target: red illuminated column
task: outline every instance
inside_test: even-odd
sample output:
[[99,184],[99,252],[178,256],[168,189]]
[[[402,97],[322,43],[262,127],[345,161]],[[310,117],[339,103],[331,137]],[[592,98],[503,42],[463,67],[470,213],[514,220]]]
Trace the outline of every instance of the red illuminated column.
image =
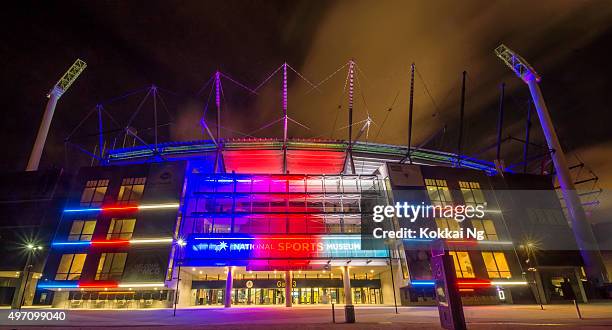
[[226,286],[225,294],[224,299],[224,306],[227,308],[231,307],[231,300],[233,288],[233,267],[228,267],[227,273]]
[[292,307],[292,282],[293,284],[292,277],[292,273],[289,269],[285,273],[285,287],[286,307]]

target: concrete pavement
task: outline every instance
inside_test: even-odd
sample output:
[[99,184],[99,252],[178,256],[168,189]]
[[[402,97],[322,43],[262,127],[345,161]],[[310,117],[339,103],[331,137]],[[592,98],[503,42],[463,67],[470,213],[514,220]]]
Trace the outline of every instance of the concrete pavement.
[[[433,307],[400,307],[397,315],[393,307],[371,306],[356,306],[357,324],[342,324],[344,318],[342,305],[337,307],[336,314],[337,325],[332,323],[331,306],[266,307],[202,308],[178,309],[175,318],[171,309],[145,310],[67,310],[67,321],[23,322],[12,322],[7,319],[8,310],[0,310],[0,327],[8,329],[26,329],[40,326],[79,329],[137,327],[141,329],[228,329],[326,329],[331,327],[342,329],[407,329],[411,328],[428,329],[440,329],[437,310]],[[574,305],[548,305],[541,311],[539,305],[517,305],[471,306],[465,308],[465,315],[469,329],[513,329],[517,328],[594,329],[612,328],[612,303],[594,303],[580,306],[584,320],[578,319]],[[42,309],[28,308],[21,311],[37,311]],[[48,311],[59,311],[52,309],[44,309]]]

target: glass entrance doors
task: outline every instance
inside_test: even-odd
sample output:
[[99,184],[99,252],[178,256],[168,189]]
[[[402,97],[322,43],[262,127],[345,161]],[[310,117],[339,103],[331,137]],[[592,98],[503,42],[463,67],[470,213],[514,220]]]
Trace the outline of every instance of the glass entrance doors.
[[[233,289],[232,296],[232,304],[245,305],[280,305],[285,304],[285,292],[284,288],[239,288]],[[307,305],[312,304],[319,304],[344,303],[344,290],[340,288],[292,288],[292,300],[293,304]],[[383,304],[382,300],[381,293],[379,288],[368,288],[359,287],[352,288],[353,300],[353,304]],[[223,305],[224,289],[197,289],[195,297],[195,305]]]
[[224,303],[223,298],[225,290],[221,289],[196,289],[196,298],[195,305],[221,305]]
[[380,293],[380,289],[376,288],[371,288],[360,287],[356,288],[352,288],[353,298],[353,304],[382,304],[381,296]]
[[294,288],[292,292],[294,304],[323,304],[338,303],[339,292],[340,288]]
[[233,289],[232,300],[232,304],[251,305],[266,305],[285,304],[284,289],[268,288],[239,288],[237,289]]

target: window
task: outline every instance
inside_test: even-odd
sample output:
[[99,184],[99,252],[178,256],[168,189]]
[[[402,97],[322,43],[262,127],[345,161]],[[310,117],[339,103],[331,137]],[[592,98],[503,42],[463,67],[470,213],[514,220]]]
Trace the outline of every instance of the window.
[[125,264],[127,257],[127,253],[102,253],[98,266],[95,278],[95,280],[120,280],[123,274]]
[[84,263],[86,258],[86,254],[64,254],[61,259],[59,265],[58,269],[56,273],[55,280],[79,280],[80,278]]
[[437,227],[440,229],[448,229],[451,231],[458,231],[461,229],[459,224],[456,220],[452,219],[442,218],[437,218],[439,219],[435,219]]
[[127,240],[131,239],[134,230],[136,219],[118,219],[112,218],[107,235],[106,240],[115,239],[120,239]]
[[426,188],[432,205],[441,206],[452,205],[452,199],[447,184],[446,180],[430,179],[425,179]]
[[86,184],[82,194],[80,202],[81,206],[100,206],[102,203],[108,187],[109,179],[102,179],[100,180],[89,180]]
[[511,278],[511,273],[504,254],[503,252],[482,252],[482,256],[487,269],[488,274],[489,278]]
[[475,229],[479,231],[483,231],[485,234],[485,239],[488,240],[499,240],[494,224],[495,223],[491,220],[471,219],[472,224]]
[[474,278],[475,276],[474,272],[468,252],[462,251],[449,251],[449,254],[453,257],[456,274],[456,278]]
[[91,241],[92,237],[96,223],[96,220],[75,220],[72,225],[68,238],[69,241]]
[[459,181],[459,185],[466,205],[471,205],[475,206],[479,204],[485,204],[486,202],[484,195],[478,182],[471,182]]
[[124,178],[122,182],[117,200],[119,204],[125,204],[129,203],[138,202],[142,196],[146,179],[145,177],[140,177],[138,178]]

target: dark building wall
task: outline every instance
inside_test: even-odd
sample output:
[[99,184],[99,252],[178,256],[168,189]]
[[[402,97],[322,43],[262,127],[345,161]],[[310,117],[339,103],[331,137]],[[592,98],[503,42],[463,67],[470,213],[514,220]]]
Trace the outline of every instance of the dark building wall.
[[536,250],[538,266],[562,266],[573,267],[582,265],[582,261],[570,226],[564,214],[557,194],[550,176],[546,176],[527,174],[511,174],[507,173],[502,177],[491,177],[492,187],[501,207],[506,225],[510,232],[513,242],[518,245],[517,252],[524,253],[520,246],[533,241]]
[[[608,279],[612,279],[612,219],[608,219],[608,222],[597,223],[593,225],[593,230],[595,234],[598,244],[599,248],[600,248],[608,276]],[[612,298],[612,288],[609,288],[610,295]]]
[[[527,263],[528,258],[522,245],[529,241],[537,243],[537,265],[549,269],[545,279],[550,282],[551,276],[574,274],[575,269],[582,264],[572,231],[565,217],[558,197],[549,176],[510,174],[490,176],[485,172],[469,169],[440,166],[416,166],[393,164],[388,164],[390,183],[393,193],[394,202],[409,200],[415,204],[428,199],[424,180],[429,179],[445,180],[454,204],[460,205],[465,203],[459,182],[478,182],[487,202],[486,209],[492,211],[486,214],[485,219],[493,220],[499,241],[512,241],[514,246],[506,245],[479,245],[478,249],[463,249],[459,246],[448,246],[453,250],[460,251],[468,250],[476,278],[489,278],[481,251],[502,251],[512,273],[512,280],[519,281],[524,280],[524,273],[529,267],[533,267],[535,258],[531,258],[531,264]],[[421,247],[417,244],[410,246],[406,245],[406,258],[412,279],[430,279],[429,260],[429,252],[427,246]],[[496,291],[489,289],[476,289],[473,293],[463,294],[465,304],[497,302]],[[528,287],[515,287],[510,289],[517,302],[533,302],[533,295]],[[430,288],[404,288],[405,298],[415,302],[418,296],[427,298],[428,292],[417,293]],[[462,228],[472,227],[470,219],[459,223]],[[402,227],[410,227],[413,225],[404,223]],[[424,227],[423,222],[416,227]],[[429,227],[437,228],[434,223]]]
[[[102,206],[117,206],[117,199],[123,178],[146,177],[146,182],[142,198],[135,204],[140,205],[179,203],[184,183],[186,163],[182,161],[175,162],[152,163],[133,165],[90,167],[82,168],[74,179],[70,190],[67,208],[80,208],[81,195],[88,180],[108,179],[109,183]],[[123,275],[120,281],[149,281],[162,282],[165,278],[172,246],[169,242],[164,245],[122,246],[58,247],[51,252],[44,273],[44,279],[53,280],[63,254],[72,253],[88,253],[81,276],[82,281],[94,281],[101,253],[128,252]],[[106,240],[112,218],[122,219],[129,218],[137,219],[131,239],[164,238],[173,237],[179,213],[178,207],[169,209],[117,211],[82,213],[65,213],[57,232],[56,241],[66,241],[74,220],[84,220],[93,219],[97,220],[92,240]]]

